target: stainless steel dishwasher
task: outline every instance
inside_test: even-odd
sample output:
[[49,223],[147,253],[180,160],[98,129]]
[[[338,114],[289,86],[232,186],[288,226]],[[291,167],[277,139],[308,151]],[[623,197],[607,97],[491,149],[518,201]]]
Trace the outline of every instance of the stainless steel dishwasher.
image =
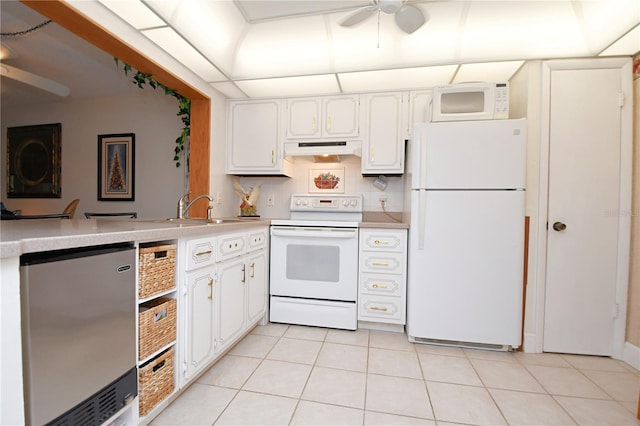
[[56,425],[100,425],[137,396],[136,341],[136,251],[132,244],[128,243],[22,255],[20,260],[25,414],[26,423],[33,425],[51,424]]

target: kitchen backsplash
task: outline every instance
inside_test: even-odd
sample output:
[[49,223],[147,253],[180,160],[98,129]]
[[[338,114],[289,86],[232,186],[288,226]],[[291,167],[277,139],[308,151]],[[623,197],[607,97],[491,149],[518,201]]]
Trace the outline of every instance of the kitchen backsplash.
[[[294,174],[291,178],[285,177],[239,177],[238,180],[245,189],[261,184],[259,197],[257,203],[257,214],[265,218],[289,218],[289,212],[290,194],[299,193],[305,194],[310,192],[310,181],[320,173],[327,172],[340,178],[340,182],[345,194],[362,194],[364,201],[364,210],[381,212],[380,197],[386,197],[386,210],[392,212],[398,212],[403,210],[404,198],[404,177],[398,176],[386,176],[387,186],[385,190],[381,190],[373,185],[375,177],[364,177],[361,173],[361,158],[353,156],[343,156],[340,163],[316,163],[309,157],[295,157],[294,162]],[[273,194],[274,206],[266,206],[269,194]],[[235,197],[235,204],[239,207],[241,201],[239,197]]]

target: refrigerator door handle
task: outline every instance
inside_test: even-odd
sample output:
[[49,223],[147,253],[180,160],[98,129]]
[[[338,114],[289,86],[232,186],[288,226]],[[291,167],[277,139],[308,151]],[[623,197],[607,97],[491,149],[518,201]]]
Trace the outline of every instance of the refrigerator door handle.
[[426,221],[426,196],[427,194],[425,190],[418,190],[418,250],[424,250],[425,233]]

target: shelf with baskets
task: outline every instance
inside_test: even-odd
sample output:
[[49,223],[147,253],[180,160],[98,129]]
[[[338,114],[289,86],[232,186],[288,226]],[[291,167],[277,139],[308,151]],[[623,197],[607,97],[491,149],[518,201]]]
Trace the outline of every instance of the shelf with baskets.
[[138,373],[139,416],[144,417],[176,390],[176,382],[175,347],[177,339],[176,244],[170,240],[161,242],[143,243],[139,244],[138,287]]

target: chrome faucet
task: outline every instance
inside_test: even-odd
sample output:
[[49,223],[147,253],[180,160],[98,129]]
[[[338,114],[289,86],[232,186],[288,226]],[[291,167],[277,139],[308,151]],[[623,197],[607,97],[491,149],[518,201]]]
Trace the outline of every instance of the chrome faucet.
[[188,199],[190,192],[181,197],[178,203],[178,211],[177,215],[178,219],[183,219],[187,217],[188,211],[195,202],[203,198],[207,198],[210,202],[207,208],[207,219],[212,219],[212,212],[213,208],[211,204],[214,201],[212,197],[206,194],[201,195],[197,197],[190,201]]

